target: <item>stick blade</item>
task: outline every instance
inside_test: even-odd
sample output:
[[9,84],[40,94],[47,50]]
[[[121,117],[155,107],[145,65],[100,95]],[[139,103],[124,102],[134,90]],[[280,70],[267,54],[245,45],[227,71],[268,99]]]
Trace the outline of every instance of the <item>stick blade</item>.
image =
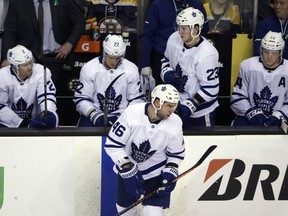
[[201,163],[202,164],[203,161],[209,156],[212,151],[214,151],[214,150],[217,146],[218,145],[213,145],[209,147],[199,160],[196,164],[198,167]]

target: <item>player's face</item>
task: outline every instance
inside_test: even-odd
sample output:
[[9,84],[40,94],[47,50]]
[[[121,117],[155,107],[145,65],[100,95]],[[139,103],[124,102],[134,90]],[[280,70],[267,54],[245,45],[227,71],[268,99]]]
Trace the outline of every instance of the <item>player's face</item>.
[[33,71],[32,70],[33,66],[33,62],[32,60],[24,64],[19,65],[19,78],[22,80],[24,80],[32,75]]
[[122,57],[118,57],[112,56],[105,54],[104,61],[104,65],[107,67],[111,69],[115,69],[118,65],[120,62]]
[[286,20],[288,16],[288,0],[274,0],[274,7],[275,13],[278,18],[282,20]]
[[264,65],[268,68],[272,68],[271,69],[276,67],[279,63],[281,52],[280,50],[268,50],[263,48],[262,53],[262,57]]
[[157,111],[157,115],[158,119],[162,120],[163,119],[167,119],[174,111],[177,105],[178,104],[168,102],[164,102],[164,103],[161,108],[161,109]]
[[178,31],[182,40],[184,43],[188,43],[192,40],[191,31],[190,27],[187,25],[181,25],[177,28],[179,29]]

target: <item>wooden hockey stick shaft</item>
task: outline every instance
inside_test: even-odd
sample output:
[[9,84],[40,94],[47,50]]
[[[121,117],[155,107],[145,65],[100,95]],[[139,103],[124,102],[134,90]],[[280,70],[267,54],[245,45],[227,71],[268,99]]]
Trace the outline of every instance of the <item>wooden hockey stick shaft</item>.
[[46,117],[47,113],[47,76],[46,65],[44,65],[44,114]]
[[108,112],[107,107],[107,103],[108,97],[110,90],[115,82],[119,79],[117,78],[119,78],[125,73],[121,73],[123,74],[118,75],[109,85],[106,89],[105,91],[104,106],[104,124],[105,128],[107,126]]
[[[218,145],[213,145],[211,146],[210,146],[196,163],[190,168],[182,173],[174,179],[168,183],[166,187],[164,189],[168,187],[178,180],[186,175],[195,169],[203,163],[203,162],[217,146]],[[131,209],[135,207],[139,204],[157,194],[158,190],[164,188],[159,188],[155,190],[141,198],[126,208],[119,212],[116,216],[119,216],[125,213]]]

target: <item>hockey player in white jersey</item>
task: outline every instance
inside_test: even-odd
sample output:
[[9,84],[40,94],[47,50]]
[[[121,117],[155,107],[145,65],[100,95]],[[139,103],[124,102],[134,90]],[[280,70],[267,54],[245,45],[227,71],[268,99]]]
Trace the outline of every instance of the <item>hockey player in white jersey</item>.
[[166,56],[162,59],[162,66],[161,77],[164,82],[172,85],[180,92],[181,100],[178,111],[186,129],[196,126],[214,126],[215,124],[214,120],[215,110],[219,105],[217,100],[219,89],[218,65],[219,57],[218,52],[214,46],[203,37],[200,35],[204,20],[204,16],[199,10],[189,7],[180,12],[176,19],[178,30],[169,37],[164,55]]
[[[32,55],[31,51],[21,45],[18,45],[13,48],[8,50],[7,54],[7,58],[10,64],[8,66],[1,68],[0,72],[1,76],[0,83],[0,127],[5,127],[16,128],[21,127],[44,128],[54,128],[58,126],[58,116],[56,112],[56,89],[51,79],[51,72],[47,67],[46,72],[46,79],[44,79],[44,68],[42,65],[33,63]],[[44,80],[47,80],[46,85],[44,85]]]
[[279,126],[281,119],[287,123],[288,117],[288,61],[282,58],[282,54],[285,42],[282,38],[281,33],[269,31],[264,37],[261,42],[260,53],[260,57],[252,57],[241,62],[240,67],[240,71],[236,82],[234,86],[231,98],[231,107],[235,114],[237,115],[235,119],[232,123],[233,126]]
[[74,96],[74,102],[76,106],[76,110],[81,114],[78,124],[79,127],[110,126],[115,122],[123,110],[130,104],[141,102],[145,102],[145,97],[141,87],[139,74],[137,66],[133,63],[124,58],[126,47],[126,45],[121,35],[111,35],[109,34],[103,42],[103,55],[95,58],[86,63],[82,68],[80,72],[80,81]]
[[[180,99],[179,93],[172,85],[166,84],[162,84],[155,87],[151,94],[151,103],[141,103],[132,105],[126,108],[112,127],[107,137],[105,145],[105,149],[115,164],[114,171],[118,172],[116,207],[119,212],[138,200],[142,194],[147,194],[163,186],[178,176],[178,168],[185,155],[185,147],[183,139],[182,122],[180,118],[174,112]],[[163,208],[168,208],[170,203],[170,197],[171,191],[176,187],[176,182],[164,190],[160,190],[156,195],[143,202],[144,207],[143,212],[143,216],[164,216]],[[122,216],[139,216],[138,208],[134,207]]]

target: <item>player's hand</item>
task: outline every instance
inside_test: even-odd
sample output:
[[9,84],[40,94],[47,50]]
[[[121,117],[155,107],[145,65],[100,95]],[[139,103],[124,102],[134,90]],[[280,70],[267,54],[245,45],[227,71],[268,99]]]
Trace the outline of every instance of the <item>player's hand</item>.
[[10,65],[9,61],[6,59],[2,61],[1,66],[0,68]]
[[248,109],[245,115],[248,121],[249,126],[263,126],[267,119],[266,115],[264,114],[261,108],[257,107],[253,107],[249,109]]
[[98,111],[98,112],[95,110],[91,112],[89,116],[90,120],[92,123],[94,125],[98,127],[104,127],[104,113],[102,111]]
[[47,113],[45,116],[44,112],[40,114],[40,115],[33,119],[31,121],[29,125],[30,128],[47,129],[51,128],[55,128],[58,127],[58,116],[52,112],[51,111],[47,111]]
[[139,199],[141,195],[145,193],[145,190],[143,184],[144,181],[140,172],[137,165],[131,162],[129,162],[127,163],[122,165],[120,172],[119,170],[119,174],[122,178],[124,183],[125,190],[130,194],[136,198]]
[[168,186],[169,181],[170,182],[178,176],[178,169],[176,167],[172,166],[167,166],[169,167],[164,168],[161,175],[162,179],[161,183],[161,187],[158,189],[157,194],[158,196],[162,196],[166,195],[170,193],[174,190],[176,185],[176,181],[172,183],[172,184]]
[[145,67],[141,69],[141,75],[142,75],[147,78],[149,78],[152,74],[152,70],[150,66],[146,67]]
[[281,122],[281,120],[282,118],[285,122],[285,119],[281,112],[282,111],[275,111],[271,114],[273,115],[270,115],[264,124],[266,126],[280,126]]
[[162,70],[163,78],[163,80],[165,83],[173,85],[175,87],[181,85],[181,77],[178,72],[176,72],[173,68],[169,67],[167,67]]

